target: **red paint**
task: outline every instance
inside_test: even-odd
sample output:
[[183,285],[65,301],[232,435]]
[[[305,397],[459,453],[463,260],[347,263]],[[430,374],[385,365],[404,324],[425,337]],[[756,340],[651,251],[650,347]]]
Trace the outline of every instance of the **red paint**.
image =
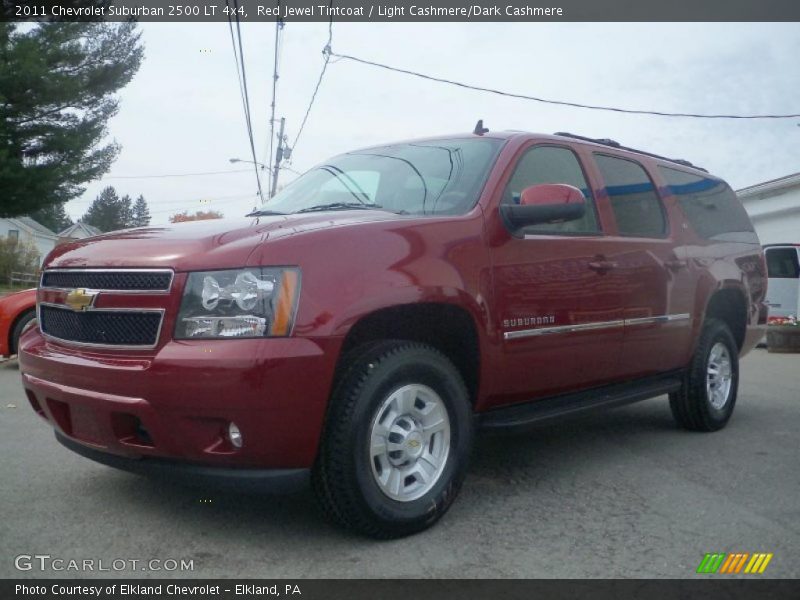
[[[695,235],[655,167],[658,163],[687,170],[654,158],[562,137],[512,133],[491,135],[507,140],[475,208],[463,216],[415,217],[376,211],[342,211],[160,226],[111,234],[57,247],[47,259],[45,267],[168,267],[177,271],[171,294],[100,294],[96,306],[165,308],[166,316],[157,348],[147,351],[82,349],[44,339],[37,331],[23,336],[21,359],[24,384],[50,422],[81,441],[124,455],[157,455],[215,464],[269,467],[307,467],[313,464],[340,349],[350,329],[361,319],[381,308],[422,302],[452,304],[465,310],[475,322],[481,357],[476,411],[687,366],[711,294],[722,289],[733,289],[747,301],[747,329],[741,353],[749,351],[764,333],[766,276],[760,246],[744,242],[714,242]],[[302,272],[302,287],[293,337],[283,339],[174,341],[172,335],[187,271],[256,266],[298,265]],[[571,148],[580,158],[597,204],[601,235],[515,237],[506,228],[497,210],[502,191],[520,154],[529,146],[543,143]],[[595,152],[633,158],[645,167],[659,192],[671,228],[662,240],[619,235],[604,183],[591,155]],[[625,326],[505,341],[508,331],[688,313],[685,322]],[[226,445],[221,432],[230,420],[237,422],[247,443],[240,452]],[[150,448],[132,438],[130,415],[138,417],[155,438]],[[39,299],[63,303],[63,294],[47,291]],[[65,409],[71,413],[71,432],[60,425]],[[553,321],[538,325],[535,319],[551,317]]]
[[36,289],[30,289],[10,294],[0,298],[0,357],[8,356],[10,353],[10,339],[15,325],[18,319],[26,312],[35,308],[36,302]]

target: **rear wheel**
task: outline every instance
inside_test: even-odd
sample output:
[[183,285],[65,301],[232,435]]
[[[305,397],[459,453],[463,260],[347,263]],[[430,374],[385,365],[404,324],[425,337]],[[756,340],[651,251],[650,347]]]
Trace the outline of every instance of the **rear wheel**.
[[687,429],[699,431],[715,431],[725,426],[732,415],[737,397],[739,368],[738,361],[738,347],[728,326],[722,321],[715,319],[708,319],[704,325],[691,363],[681,390],[670,395],[670,406],[674,417],[679,424]]
[[26,330],[35,324],[34,321],[36,315],[34,310],[29,310],[18,317],[16,322],[11,332],[9,354],[14,356],[18,351],[18,347],[19,339]]
[[458,371],[444,355],[429,346],[412,342],[388,341],[368,345],[358,349],[343,360],[342,372],[332,398],[319,457],[314,472],[315,490],[325,513],[337,523],[376,538],[404,537],[429,527],[445,513],[458,493],[465,474],[473,436],[472,413],[466,388]]

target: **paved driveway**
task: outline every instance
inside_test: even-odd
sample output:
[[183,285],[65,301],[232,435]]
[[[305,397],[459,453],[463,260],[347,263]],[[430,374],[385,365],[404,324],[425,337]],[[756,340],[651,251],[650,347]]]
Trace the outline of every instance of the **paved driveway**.
[[[445,518],[432,530],[405,540],[377,542],[356,537],[328,525],[318,516],[311,493],[279,498],[220,494],[164,485],[100,466],[68,452],[56,442],[48,426],[35,416],[24,397],[15,364],[0,364],[0,577],[77,575],[73,572],[15,570],[16,555],[50,554],[53,558],[105,561],[192,559],[195,577],[692,577],[705,552],[771,552],[775,554],[764,576],[800,578],[800,355],[772,355],[758,349],[743,361],[739,404],[727,429],[714,434],[689,433],[674,427],[665,397],[542,429],[523,437],[481,438],[463,493]],[[135,571],[125,566],[124,575],[169,576],[180,572],[147,573],[137,563]]]

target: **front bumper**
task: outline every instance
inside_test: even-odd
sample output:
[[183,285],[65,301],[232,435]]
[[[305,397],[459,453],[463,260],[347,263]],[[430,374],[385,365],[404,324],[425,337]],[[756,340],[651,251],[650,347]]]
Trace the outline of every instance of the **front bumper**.
[[[196,341],[170,341],[149,355],[120,352],[101,354],[48,341],[37,331],[26,334],[20,344],[20,367],[24,389],[34,410],[54,427],[60,439],[68,440],[71,448],[130,461],[149,459],[174,461],[221,469],[309,469],[315,460],[340,341],[336,338],[315,340],[302,338]],[[227,427],[232,421],[240,428],[244,444],[235,449],[227,437]]]
[[81,444],[56,431],[56,439],[67,448],[80,455],[105,465],[130,472],[193,486],[232,490],[243,492],[276,493],[289,493],[297,491],[307,486],[310,478],[310,469],[261,469],[212,467],[163,459],[143,457],[138,459],[119,456],[100,451]]

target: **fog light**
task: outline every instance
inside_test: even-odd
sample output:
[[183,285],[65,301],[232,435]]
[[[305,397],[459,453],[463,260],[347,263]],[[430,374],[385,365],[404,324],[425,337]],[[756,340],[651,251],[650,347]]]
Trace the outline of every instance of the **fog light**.
[[235,423],[231,422],[228,428],[228,433],[229,439],[232,445],[237,448],[241,448],[243,443],[243,439],[240,431],[238,427]]

